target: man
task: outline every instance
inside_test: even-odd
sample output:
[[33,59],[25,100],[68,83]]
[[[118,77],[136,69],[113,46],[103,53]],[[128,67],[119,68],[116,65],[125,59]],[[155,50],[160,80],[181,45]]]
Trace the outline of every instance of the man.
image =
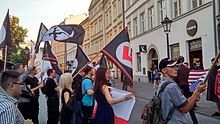
[[82,81],[82,94],[85,94],[82,99],[83,107],[83,124],[91,124],[92,115],[93,107],[93,96],[94,92],[93,87],[93,82],[91,78],[92,78],[93,74],[93,69],[92,67],[87,65],[84,70],[85,70],[85,76]]
[[0,89],[1,87],[0,94],[0,123],[3,124],[23,124],[23,123],[27,124],[32,122],[29,120],[23,120],[23,118],[20,112],[16,106],[18,101],[17,100],[22,93],[21,88],[21,87],[23,84],[22,78],[20,77],[20,73],[14,70],[9,70],[2,72],[1,76]]
[[168,124],[177,124],[182,123],[186,124],[190,123],[188,118],[187,117],[186,113],[188,113],[194,106],[195,102],[199,100],[200,96],[201,93],[205,91],[206,87],[206,85],[204,84],[198,85],[197,89],[196,90],[192,95],[192,96],[187,99],[183,94],[181,91],[181,90],[174,80],[177,76],[177,69],[176,64],[177,62],[168,58],[164,58],[166,59],[162,59],[159,64],[159,68],[162,73],[162,79],[160,84],[158,88],[158,93],[161,87],[164,83],[169,83],[164,90],[159,96],[162,102],[161,106],[162,108],[163,119],[166,120],[168,115],[171,110],[171,108],[175,107],[174,110],[173,114],[172,114],[170,119],[168,122]]
[[[176,82],[180,88],[182,90],[185,97],[188,98],[190,97],[192,93],[189,90],[189,86],[188,79],[189,77],[190,69],[183,64],[184,62],[184,58],[183,56],[179,56],[178,61],[178,67],[177,78]],[[194,110],[194,106],[189,112],[192,120],[193,122],[193,124],[198,124],[198,120],[197,120]]]
[[51,69],[48,69],[47,72],[48,78],[46,80],[46,87],[45,85],[46,91],[47,101],[48,117],[47,124],[58,124],[59,118],[59,98],[58,96],[59,88],[55,81],[54,80],[54,79],[56,76],[55,70]]
[[32,71],[31,72],[25,80],[24,82],[30,89],[33,93],[34,94],[34,98],[32,99],[31,100],[29,106],[30,106],[29,109],[24,110],[28,112],[25,113],[28,113],[34,124],[39,124],[38,118],[39,110],[39,104],[38,100],[39,96],[39,88],[40,88],[44,85],[40,84],[39,85],[39,80],[34,76],[37,74],[37,70],[35,66],[34,66]]
[[[25,83],[24,84],[23,86],[22,84],[22,93],[19,99],[18,103],[18,107],[22,114],[25,119],[31,119],[30,113],[27,111],[25,110],[30,109],[30,103],[32,98],[34,97],[32,93]],[[19,63],[13,65],[12,68],[13,69],[19,72],[21,75],[22,80],[24,81],[31,72],[33,68],[35,56],[34,54],[28,63],[28,67],[25,71],[23,64]]]
[[[211,115],[214,116],[220,116],[220,101],[215,94],[215,85],[216,77],[218,69],[220,69],[220,64],[218,60],[217,59],[217,64],[216,62],[215,66],[211,72],[210,76],[208,80],[208,84],[207,93],[206,99],[209,101],[216,102],[218,110],[218,111]],[[211,61],[211,63],[212,65],[215,59],[214,57]]]
[[[84,69],[78,73],[73,79],[72,89],[73,88],[74,90],[74,85],[80,82],[81,82],[81,81],[85,75],[85,70]],[[72,76],[74,76],[73,74]]]

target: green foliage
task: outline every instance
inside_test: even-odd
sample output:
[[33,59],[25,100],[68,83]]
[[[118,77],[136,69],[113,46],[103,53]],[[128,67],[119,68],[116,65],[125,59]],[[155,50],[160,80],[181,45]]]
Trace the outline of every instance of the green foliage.
[[[25,53],[24,48],[22,48],[19,46],[23,43],[24,43],[25,38],[28,31],[29,30],[25,29],[19,25],[19,18],[15,16],[11,16],[13,17],[10,17],[10,24],[11,36],[13,44],[14,45],[10,48],[8,48],[7,57],[7,61],[14,63],[20,63],[27,64],[28,59],[28,55]],[[4,50],[3,52],[3,59],[4,57]]]

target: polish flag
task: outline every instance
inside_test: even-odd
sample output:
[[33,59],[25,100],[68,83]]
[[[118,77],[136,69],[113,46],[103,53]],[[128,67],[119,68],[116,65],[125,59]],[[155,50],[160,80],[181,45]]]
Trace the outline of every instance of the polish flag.
[[[132,99],[126,101],[113,105],[112,104],[113,111],[114,109],[115,119],[115,124],[128,124],[129,119],[133,108],[135,103],[135,98],[133,95]],[[131,93],[123,90],[122,90],[111,87],[110,86],[112,98],[121,98],[129,94]]]

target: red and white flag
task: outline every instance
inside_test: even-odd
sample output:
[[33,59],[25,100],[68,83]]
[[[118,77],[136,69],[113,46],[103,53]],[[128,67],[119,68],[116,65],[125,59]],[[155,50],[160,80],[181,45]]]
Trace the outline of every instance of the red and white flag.
[[[135,103],[135,98],[133,95],[132,99],[116,104],[112,105],[113,110],[115,115],[115,124],[128,124],[129,119],[133,108]],[[121,98],[129,94],[131,93],[123,90],[122,90],[111,87],[110,86],[112,98]]]

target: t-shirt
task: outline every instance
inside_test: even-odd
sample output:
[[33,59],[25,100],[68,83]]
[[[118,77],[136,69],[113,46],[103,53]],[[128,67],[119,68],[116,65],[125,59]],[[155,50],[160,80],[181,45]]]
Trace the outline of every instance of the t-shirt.
[[46,83],[46,92],[47,90],[46,95],[48,98],[54,97],[58,97],[57,91],[54,89],[58,86],[57,85],[53,79],[51,78],[47,78]]
[[170,84],[166,86],[166,87],[159,97],[160,97],[162,102],[161,104],[163,116],[163,119],[166,119],[168,115],[169,112],[174,105],[175,107],[175,109],[173,114],[168,124],[189,124],[190,118],[189,119],[187,114],[180,113],[182,112],[178,109],[180,108],[186,104],[188,102],[186,98],[181,91],[181,90],[177,84],[172,79],[163,76],[161,84],[160,84],[157,92],[157,94],[160,89],[162,84],[165,82],[170,82]]
[[[25,81],[26,85],[30,85],[30,89],[37,87],[39,84],[38,85],[39,80],[34,76],[33,78],[29,76],[25,79],[24,83]],[[38,89],[34,91],[34,93],[38,98],[39,96],[39,89]]]
[[[83,95],[86,91],[87,92],[88,89],[93,89],[93,83],[91,79],[84,79],[82,82],[82,93]],[[82,101],[85,107],[86,106],[93,106],[93,95],[89,95],[86,93],[82,99]]]

